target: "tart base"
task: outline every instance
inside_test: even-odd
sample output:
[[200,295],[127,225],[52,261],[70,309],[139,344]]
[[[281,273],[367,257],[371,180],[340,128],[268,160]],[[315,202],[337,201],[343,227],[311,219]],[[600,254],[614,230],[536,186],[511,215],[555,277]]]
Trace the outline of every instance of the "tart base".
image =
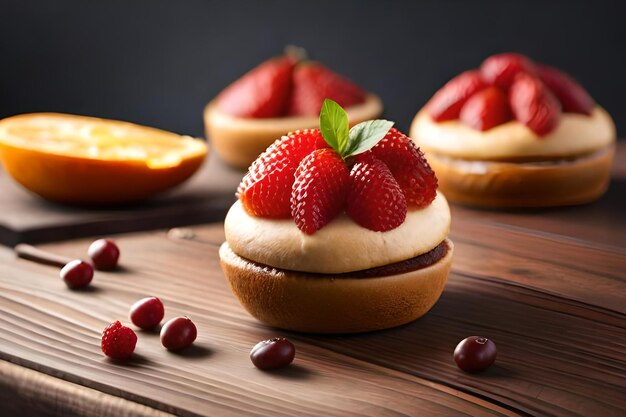
[[[228,164],[241,169],[246,169],[269,146],[277,139],[288,133],[299,129],[316,128],[319,124],[319,117],[301,116],[277,118],[245,118],[235,117],[225,114],[218,109],[214,99],[204,108],[204,121],[206,133],[212,144],[213,148]],[[364,103],[346,108],[351,126],[361,122],[379,117],[382,113],[383,108],[381,100],[375,95],[368,94]]]
[[449,201],[471,206],[486,207],[542,207],[576,205],[592,202],[600,197],[606,190],[610,181],[610,171],[615,151],[614,145],[609,145],[591,154],[570,160],[550,161],[531,163],[473,161],[449,158],[430,152],[426,155],[431,166],[437,174],[440,189]]
[[315,274],[276,269],[251,262],[235,254],[226,241],[220,248],[221,267],[233,292],[243,306],[252,316],[269,325],[293,331],[328,334],[365,332],[395,327],[410,322],[424,315],[438,300],[444,288],[450,270],[453,252],[453,243],[446,238],[447,251],[443,257],[427,267],[411,271],[378,277],[348,277],[331,274]]

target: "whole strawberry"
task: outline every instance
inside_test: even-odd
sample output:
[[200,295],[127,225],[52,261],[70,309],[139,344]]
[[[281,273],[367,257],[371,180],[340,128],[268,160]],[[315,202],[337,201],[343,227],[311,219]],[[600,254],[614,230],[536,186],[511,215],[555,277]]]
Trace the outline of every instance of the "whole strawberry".
[[102,333],[101,346],[102,352],[109,357],[118,360],[125,360],[131,357],[135,349],[137,337],[134,331],[130,328],[122,325],[118,320],[106,327]]
[[408,208],[422,208],[427,206],[436,198],[437,179],[423,154],[411,139],[395,128],[391,128],[387,134],[371,149],[372,154],[383,162],[389,169],[403,192]]
[[283,116],[287,110],[292,87],[292,71],[297,60],[290,56],[282,56],[266,61],[250,71],[234,82],[221,93],[217,100],[218,107],[224,112],[234,116],[252,118],[266,118]]
[[393,123],[385,120],[374,120],[361,123],[349,129],[347,113],[336,102],[327,99],[323,102],[320,114],[320,128],[294,132],[277,141],[253,163],[238,189],[238,195],[243,207],[250,215],[274,218],[291,216],[300,230],[307,234],[313,234],[344,212],[361,226],[376,231],[388,231],[404,223],[408,208],[415,209],[426,207],[436,197],[437,179],[423,155],[410,139],[392,127]]
[[405,197],[400,187],[387,166],[370,152],[356,156],[356,162],[350,174],[351,184],[346,204],[346,212],[352,219],[365,228],[376,231],[386,231],[396,228],[404,222],[407,212],[407,206]]
[[309,129],[290,133],[278,140],[273,144],[253,162],[238,188],[237,194],[247,212],[256,216],[272,218],[290,218],[292,211],[290,201],[295,172],[301,160],[316,149],[328,147],[318,129]]
[[543,136],[555,129],[559,122],[561,114],[561,105],[559,101],[545,85],[542,81],[537,78],[527,74],[519,74],[511,86],[509,93],[510,106],[515,117],[519,122],[524,124],[538,135]]
[[332,149],[318,149],[311,153],[301,161],[295,175],[295,181],[292,188],[291,199],[292,216],[297,226],[305,233],[312,234],[323,227],[343,210],[345,198],[350,179],[349,170],[339,154]]
[[477,92],[487,87],[487,85],[482,78],[479,71],[474,70],[462,73],[450,80],[439,90],[435,94],[430,100],[427,105],[428,112],[435,121],[440,122],[451,120],[458,119],[460,114],[461,109],[467,100]]
[[517,75],[523,73],[535,75],[536,71],[535,64],[526,56],[516,53],[503,53],[490,56],[483,62],[480,68],[480,72],[483,79],[487,84],[493,85],[505,91],[512,85]]
[[511,110],[508,103],[508,99],[505,93],[497,87],[491,86],[477,93],[468,100],[463,107],[460,114],[460,120],[469,126],[477,130],[485,131],[504,123],[512,119]]
[[337,74],[319,63],[311,62],[300,63],[295,69],[293,77],[293,90],[289,110],[289,114],[294,115],[306,115],[313,116],[318,115],[325,99],[330,99],[336,102],[343,107],[349,107],[364,102],[366,97],[365,91],[349,80]]
[[563,111],[591,115],[595,105],[594,101],[584,88],[568,75],[558,69],[547,66],[539,66],[538,71],[539,77],[550,90],[554,93],[561,103]]

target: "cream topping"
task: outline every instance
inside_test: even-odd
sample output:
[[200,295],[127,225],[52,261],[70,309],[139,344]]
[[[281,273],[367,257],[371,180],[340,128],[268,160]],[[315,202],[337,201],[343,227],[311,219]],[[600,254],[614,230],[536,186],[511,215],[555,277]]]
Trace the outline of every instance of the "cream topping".
[[361,227],[343,213],[313,235],[306,235],[298,229],[292,219],[277,220],[251,216],[244,210],[239,200],[229,210],[225,220],[225,228],[226,240],[234,252],[240,256],[255,262],[282,269],[315,273],[341,273],[362,270],[402,261],[426,253],[435,247],[447,237],[450,225],[450,211],[445,197],[438,193],[434,201],[426,208],[408,211],[405,223],[394,229],[386,232],[377,232]]
[[412,123],[410,137],[425,151],[457,158],[479,160],[504,160],[513,158],[544,159],[583,155],[600,149],[614,142],[616,137],[615,126],[611,117],[605,110],[597,106],[590,116],[564,112],[556,129],[543,137],[538,136],[526,126],[516,121],[508,122],[483,132],[474,129],[457,120],[438,123],[433,120],[424,109],[419,112]]
[[[233,116],[222,112],[217,108],[215,100],[207,105],[205,111],[211,125],[220,128],[236,129],[245,132],[253,132],[270,129],[274,131],[278,131],[284,134],[295,130],[307,128],[314,128],[319,126],[319,116],[294,116],[275,118],[245,118]],[[345,109],[351,124],[374,118],[381,114],[383,108],[381,100],[375,94],[367,94],[365,102],[351,106]]]

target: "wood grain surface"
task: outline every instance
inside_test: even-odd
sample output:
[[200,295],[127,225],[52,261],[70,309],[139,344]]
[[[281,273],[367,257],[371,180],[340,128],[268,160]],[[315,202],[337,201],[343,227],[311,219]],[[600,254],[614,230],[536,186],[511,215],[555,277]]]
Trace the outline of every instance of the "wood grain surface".
[[2,406],[3,416],[25,416],[50,417],[58,416],[69,417],[79,417],[87,415],[91,417],[173,417],[173,415],[140,404],[120,397],[111,396],[94,389],[60,380],[52,376],[4,361],[0,361],[0,399]]
[[[617,168],[608,194],[590,206],[534,211],[495,212],[453,207],[452,240],[456,243],[453,270],[441,299],[423,319],[397,329],[358,335],[322,336],[286,332],[266,327],[247,315],[232,295],[219,268],[218,247],[224,238],[221,224],[166,231],[145,232],[118,236],[123,269],[113,272],[97,272],[90,291],[70,291],[62,283],[55,268],[20,259],[8,248],[0,248],[0,360],[1,389],[5,398],[30,405],[36,396],[59,415],[117,416],[135,404],[146,408],[127,415],[154,415],[159,412],[185,416],[234,415],[318,416],[363,415],[369,416],[418,415],[626,416],[626,215],[626,172]],[[128,324],[128,307],[146,294],[159,296],[166,304],[166,318],[187,314],[196,324],[200,334],[193,348],[174,355],[161,347],[156,333],[138,331],[139,340],[135,358],[126,365],[105,360],[99,349],[100,331],[116,318]],[[451,357],[455,345],[470,334],[491,337],[499,347],[497,363],[483,374],[469,375],[457,369]],[[298,352],[293,366],[270,374],[253,368],[247,353],[258,340],[284,335],[294,342]],[[39,246],[65,257],[85,257],[90,238]],[[11,412],[7,401],[0,401],[0,416]],[[89,414],[95,403],[101,405],[99,414]],[[626,156],[623,151],[617,164],[623,168]],[[25,374],[15,369],[15,364],[32,371]],[[70,390],[79,388],[78,403]],[[38,384],[47,375],[55,377]]]
[[73,207],[50,203],[29,192],[17,184],[0,167],[0,244],[11,246],[21,242],[37,243],[63,240],[86,236],[148,230],[222,220],[226,210],[235,199],[234,194],[243,172],[230,168],[211,152],[203,166],[195,176],[173,191],[142,203],[125,206],[93,209],[81,207]]
[[[3,359],[160,410],[179,415],[239,415],[246,414],[305,415],[552,415],[621,416],[626,408],[626,325],[624,309],[618,298],[626,293],[626,252],[615,251],[607,255],[578,241],[556,251],[551,237],[523,235],[531,241],[519,240],[520,230],[499,226],[479,232],[477,222],[456,218],[452,236],[457,248],[453,272],[441,300],[426,317],[404,327],[370,334],[330,337],[283,332],[263,326],[246,314],[231,294],[219,269],[217,250],[224,234],[220,225],[196,228],[192,239],[180,239],[157,232],[124,236],[118,239],[123,255],[124,270],[111,273],[97,272],[92,291],[74,292],[65,289],[54,268],[15,258],[7,248],[0,251],[4,271],[0,279],[2,314],[0,318],[0,355]],[[127,322],[127,311],[132,302],[148,294],[160,296],[166,304],[166,317],[188,314],[200,328],[196,346],[183,354],[171,354],[160,347],[157,334],[140,332],[136,359],[124,366],[105,360],[99,350],[99,333],[106,324],[118,318]],[[474,333],[494,338],[499,348],[497,365],[482,375],[467,375],[457,369],[450,356],[457,342]],[[248,358],[248,351],[258,340],[278,335],[288,336],[297,346],[296,364],[283,372],[265,373],[254,369]],[[45,247],[67,257],[84,256],[88,240],[49,245]],[[574,251],[570,265],[564,259],[567,250]]]

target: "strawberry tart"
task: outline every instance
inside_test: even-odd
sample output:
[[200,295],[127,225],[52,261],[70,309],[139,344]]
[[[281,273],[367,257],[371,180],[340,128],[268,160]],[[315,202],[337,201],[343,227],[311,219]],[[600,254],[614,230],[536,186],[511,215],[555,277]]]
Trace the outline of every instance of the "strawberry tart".
[[316,62],[299,59],[298,54],[289,51],[285,55],[271,59],[259,65],[231,84],[205,107],[204,118],[207,136],[211,141],[215,150],[227,163],[240,168],[246,168],[278,137],[287,132],[317,126],[320,108],[324,99],[328,97],[347,109],[350,125],[378,117],[382,112],[382,103],[376,95],[366,92],[354,83]]
[[238,200],[230,209],[225,220],[226,241],[220,248],[221,266],[233,292],[242,304],[254,317],[270,325],[291,330],[320,333],[341,333],[371,331],[405,324],[423,315],[435,304],[442,292],[450,269],[454,245],[447,239],[450,223],[450,212],[446,199],[437,192],[437,178],[421,152],[408,137],[392,127],[393,123],[385,120],[372,120],[360,123],[349,129],[347,113],[336,103],[325,99],[319,118],[320,128],[295,131],[277,140],[251,165],[238,190]]
[[537,63],[520,54],[505,53],[488,57],[478,69],[462,73],[445,84],[416,116],[411,127],[410,135],[427,155],[438,175],[440,188],[451,201],[469,205],[492,207],[537,207],[581,204],[593,201],[603,194],[608,186],[616,136],[615,126],[609,114],[593,100],[585,90],[571,77],[558,69]]

